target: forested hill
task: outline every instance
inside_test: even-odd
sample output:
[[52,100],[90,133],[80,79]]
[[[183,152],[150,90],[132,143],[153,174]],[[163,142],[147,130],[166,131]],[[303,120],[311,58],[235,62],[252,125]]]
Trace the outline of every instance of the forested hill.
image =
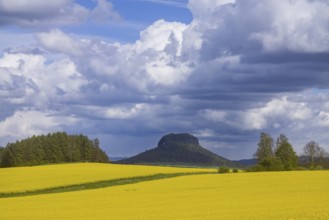
[[10,143],[4,148],[0,149],[0,166],[3,167],[26,166],[54,163],[73,162],[109,162],[109,159],[105,152],[100,149],[98,139],[92,140],[82,134],[78,135],[69,135],[64,132],[58,132],[56,133],[51,133],[47,135],[34,136],[24,140],[18,141],[15,143]]

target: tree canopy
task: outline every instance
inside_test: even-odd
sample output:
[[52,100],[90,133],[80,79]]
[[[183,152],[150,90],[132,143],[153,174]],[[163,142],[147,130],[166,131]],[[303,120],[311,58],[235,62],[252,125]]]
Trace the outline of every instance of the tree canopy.
[[17,141],[14,143],[10,143],[0,151],[0,166],[3,167],[26,166],[54,163],[73,162],[108,162],[109,159],[105,152],[100,149],[98,139],[92,140],[82,134],[78,135],[69,135],[64,132],[59,132],[55,133],[49,133],[48,135],[34,136],[21,141]]
[[324,148],[320,147],[320,145],[316,142],[312,140],[305,145],[303,149],[304,153],[308,158],[309,156],[309,164],[311,168],[314,168],[317,161],[318,164],[324,165],[325,159],[328,155]]
[[289,142],[287,137],[283,133],[278,137],[276,143],[276,148],[273,150],[274,144],[273,138],[268,134],[263,132],[260,134],[260,138],[257,150],[255,154],[258,160],[258,166],[254,169],[261,171],[261,170],[272,171],[287,170],[291,170],[296,167],[298,162],[298,158],[292,146]]
[[279,158],[281,158],[280,159],[285,170],[291,170],[296,167],[297,167],[298,159],[298,157],[292,146],[289,142],[287,137],[283,134],[279,134],[281,135],[277,138],[275,153],[275,156]]
[[258,144],[258,148],[255,154],[255,155],[259,162],[265,159],[273,156],[273,144],[274,146],[273,138],[268,134],[263,132],[260,134],[260,138]]

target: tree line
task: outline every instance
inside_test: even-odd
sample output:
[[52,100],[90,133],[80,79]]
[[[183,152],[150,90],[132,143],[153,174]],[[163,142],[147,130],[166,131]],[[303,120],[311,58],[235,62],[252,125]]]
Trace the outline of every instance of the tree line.
[[313,169],[317,168],[321,169],[327,163],[326,158],[328,155],[324,148],[320,147],[319,144],[314,141],[311,141],[306,144],[303,149],[304,153],[304,157],[306,157],[309,161],[302,161],[302,164],[300,163],[299,158],[291,144],[290,145],[288,138],[284,134],[280,134],[275,143],[273,138],[269,134],[262,132],[260,135],[260,137],[257,150],[254,155],[257,159],[258,165],[252,168],[252,170],[257,171],[270,171],[291,170],[298,169],[298,166],[301,165],[308,166],[308,168]]
[[109,158],[104,151],[100,149],[99,143],[99,139],[90,140],[87,136],[81,135],[69,135],[64,132],[58,132],[54,133],[50,133],[47,135],[34,136],[21,141],[17,141],[14,143],[8,143],[5,148],[0,148],[0,167],[4,167],[27,166],[55,163],[76,162],[109,162]]

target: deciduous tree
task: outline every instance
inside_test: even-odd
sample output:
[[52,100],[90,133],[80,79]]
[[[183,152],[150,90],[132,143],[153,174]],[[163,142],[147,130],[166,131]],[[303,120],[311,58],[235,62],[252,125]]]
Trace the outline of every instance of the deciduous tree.
[[313,167],[314,167],[314,158],[318,152],[319,152],[320,148],[318,143],[314,141],[312,141],[308,142],[304,147],[303,150],[306,156],[308,156],[310,159],[310,166]]

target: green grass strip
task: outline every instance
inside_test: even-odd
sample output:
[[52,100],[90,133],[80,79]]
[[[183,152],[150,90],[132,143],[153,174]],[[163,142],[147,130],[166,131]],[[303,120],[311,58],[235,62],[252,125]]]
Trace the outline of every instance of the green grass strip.
[[50,188],[33,190],[20,192],[16,192],[0,193],[0,198],[18,197],[27,196],[47,194],[60,193],[67,192],[80,191],[85,190],[102,188],[116,186],[121,185],[132,184],[147,181],[163,179],[189,175],[212,174],[211,172],[197,172],[193,173],[182,173],[162,174],[158,174],[147,176],[141,176],[125,178],[98,181],[96,182],[91,182],[71,185],[54,187]]

